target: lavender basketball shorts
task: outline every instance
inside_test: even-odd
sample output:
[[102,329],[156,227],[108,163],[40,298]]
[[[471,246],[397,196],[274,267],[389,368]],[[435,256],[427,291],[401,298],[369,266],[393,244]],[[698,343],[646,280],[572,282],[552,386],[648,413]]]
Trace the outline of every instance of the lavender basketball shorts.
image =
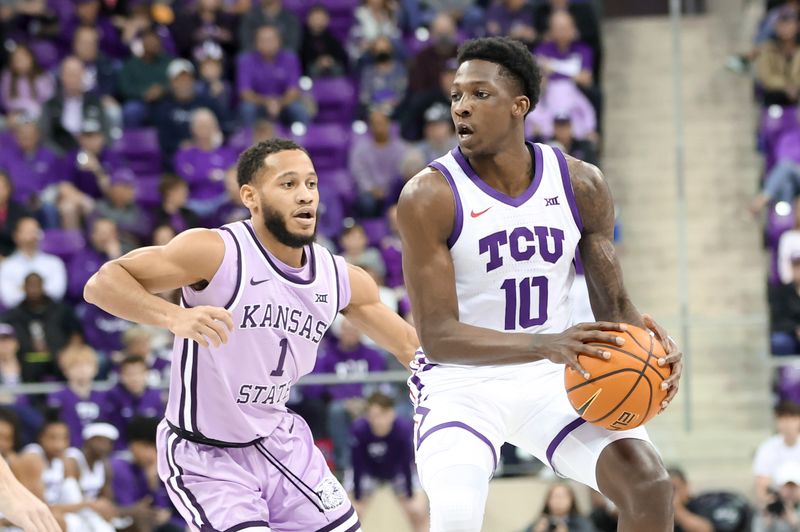
[[193,529],[203,532],[221,531],[356,532],[361,531],[359,520],[342,486],[331,473],[320,451],[314,446],[310,429],[302,418],[292,413],[286,413],[280,424],[270,436],[247,447],[219,447],[192,442],[182,438],[172,431],[164,419],[158,427],[158,472],[174,505]]

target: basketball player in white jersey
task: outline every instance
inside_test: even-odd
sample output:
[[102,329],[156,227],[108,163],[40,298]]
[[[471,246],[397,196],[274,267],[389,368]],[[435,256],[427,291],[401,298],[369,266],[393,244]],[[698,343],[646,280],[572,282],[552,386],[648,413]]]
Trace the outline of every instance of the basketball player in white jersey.
[[[669,354],[658,363],[673,365],[665,408],[677,390],[681,354],[663,330],[636,310],[626,294],[613,244],[613,202],[599,170],[546,145],[525,143],[524,118],[538,100],[541,75],[529,51],[521,43],[505,38],[487,38],[468,42],[459,50],[459,65],[451,92],[451,110],[460,145],[411,179],[403,190],[398,207],[398,222],[403,245],[403,266],[415,322],[425,353],[409,382],[416,399],[416,457],[422,484],[430,499],[432,532],[480,531],[489,482],[496,466],[501,445],[507,441],[538,456],[559,474],[600,490],[620,508],[619,530],[627,532],[665,532],[673,528],[671,482],[644,428],[614,433],[583,422],[567,400],[562,372],[568,364],[589,378],[576,356],[607,358],[611,355],[586,343],[616,340],[603,330],[624,330],[624,323],[648,327],[658,336]],[[587,277],[592,308],[599,323],[573,325],[567,299],[573,277],[576,246],[580,251]]]

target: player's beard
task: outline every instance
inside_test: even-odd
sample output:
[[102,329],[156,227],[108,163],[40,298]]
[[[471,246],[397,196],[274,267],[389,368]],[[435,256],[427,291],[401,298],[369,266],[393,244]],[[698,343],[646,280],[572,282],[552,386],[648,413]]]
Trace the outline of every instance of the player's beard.
[[314,227],[314,232],[310,235],[300,235],[293,233],[288,229],[285,218],[282,214],[272,209],[262,201],[261,207],[263,215],[265,228],[281,243],[292,248],[301,248],[314,242],[316,238],[316,223]]

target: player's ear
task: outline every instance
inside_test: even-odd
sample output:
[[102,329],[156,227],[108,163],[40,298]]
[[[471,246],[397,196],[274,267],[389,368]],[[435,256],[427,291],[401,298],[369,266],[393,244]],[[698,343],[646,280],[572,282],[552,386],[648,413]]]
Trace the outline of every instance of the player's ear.
[[524,117],[530,108],[530,101],[528,97],[522,95],[515,98],[514,103],[512,107],[512,114],[516,117]]
[[257,210],[258,206],[255,189],[251,184],[246,184],[240,187],[240,197],[244,206],[251,210]]

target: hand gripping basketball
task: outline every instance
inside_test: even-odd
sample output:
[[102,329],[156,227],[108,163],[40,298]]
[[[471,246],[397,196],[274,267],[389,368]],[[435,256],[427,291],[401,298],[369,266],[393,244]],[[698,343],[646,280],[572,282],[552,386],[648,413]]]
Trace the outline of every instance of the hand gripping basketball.
[[611,322],[594,322],[592,323],[582,323],[574,326],[559,334],[537,335],[543,337],[548,337],[542,347],[545,357],[557,364],[565,364],[580,374],[587,380],[592,376],[579,362],[578,356],[583,355],[607,361],[611,356],[611,352],[602,346],[604,344],[622,346],[625,342],[624,338],[613,333],[618,332],[624,332],[628,325]]
[[200,345],[207,348],[211,344],[216,347],[228,342],[228,331],[232,331],[234,327],[230,312],[220,307],[206,306],[199,306],[190,308],[178,308],[176,312],[172,317],[169,329],[178,337],[187,338],[195,341]]

